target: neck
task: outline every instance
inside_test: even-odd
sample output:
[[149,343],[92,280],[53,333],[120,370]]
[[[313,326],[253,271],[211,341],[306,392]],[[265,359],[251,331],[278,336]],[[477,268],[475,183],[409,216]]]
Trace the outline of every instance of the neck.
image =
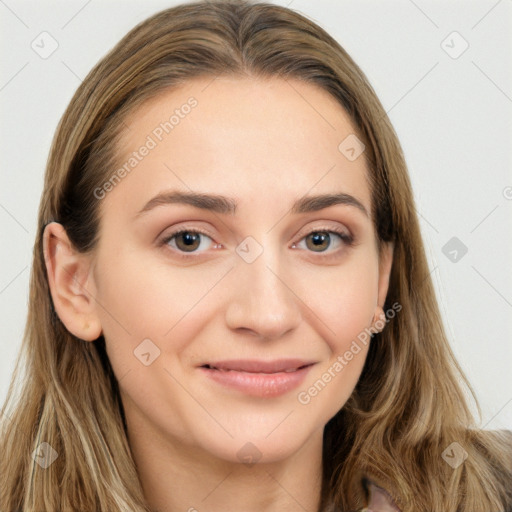
[[252,465],[224,460],[194,446],[185,445],[178,440],[166,439],[156,443],[154,438],[149,442],[144,442],[142,438],[130,435],[130,443],[146,499],[153,512],[223,512],[234,509],[242,512],[294,512],[298,510],[319,511],[321,501],[322,479],[322,449],[323,431],[319,429],[296,453],[285,459],[267,463],[257,463]]

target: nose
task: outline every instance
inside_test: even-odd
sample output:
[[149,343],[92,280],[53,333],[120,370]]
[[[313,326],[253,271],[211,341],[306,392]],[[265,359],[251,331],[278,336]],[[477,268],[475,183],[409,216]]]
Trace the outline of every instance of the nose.
[[274,257],[265,249],[259,257],[250,264],[241,259],[237,261],[237,267],[233,273],[232,278],[235,282],[226,311],[226,322],[229,328],[241,332],[247,332],[262,339],[278,339],[297,328],[302,318],[300,306],[301,302],[289,273],[282,272],[278,259]]

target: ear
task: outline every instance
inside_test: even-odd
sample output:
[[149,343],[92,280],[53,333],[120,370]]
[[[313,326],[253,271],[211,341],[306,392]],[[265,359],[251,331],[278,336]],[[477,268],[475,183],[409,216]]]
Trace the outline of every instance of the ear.
[[81,339],[87,341],[92,341],[98,338],[102,332],[100,320],[96,312],[97,308],[95,286],[92,274],[92,259],[90,255],[81,253],[74,249],[63,226],[56,222],[51,222],[45,228],[43,235],[43,249],[49,285],[55,309],[60,319],[70,333]]
[[389,282],[392,265],[394,245],[392,242],[383,242],[379,257],[379,267],[378,290],[378,303],[376,307],[372,322],[372,325],[376,330],[380,332],[385,324],[386,316],[383,309],[385,302],[389,286]]
[[389,286],[389,282],[393,260],[394,242],[383,242],[381,248],[379,259],[379,271],[378,294],[378,304],[382,309],[384,306]]

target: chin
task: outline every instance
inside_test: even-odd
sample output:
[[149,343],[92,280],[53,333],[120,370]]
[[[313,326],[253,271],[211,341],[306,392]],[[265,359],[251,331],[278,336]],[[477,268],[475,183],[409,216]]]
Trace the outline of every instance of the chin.
[[[280,462],[291,457],[302,448],[312,436],[312,432],[308,432],[303,423],[300,429],[295,423],[290,423],[284,426],[285,421],[281,425],[275,421],[270,422],[264,421],[256,425],[239,424],[236,429],[232,427],[227,429],[232,436],[225,432],[214,432],[202,433],[201,437],[197,436],[196,439],[203,449],[209,452],[212,456],[231,463],[241,463],[251,467],[256,463],[263,464]],[[280,421],[287,415],[283,414]]]

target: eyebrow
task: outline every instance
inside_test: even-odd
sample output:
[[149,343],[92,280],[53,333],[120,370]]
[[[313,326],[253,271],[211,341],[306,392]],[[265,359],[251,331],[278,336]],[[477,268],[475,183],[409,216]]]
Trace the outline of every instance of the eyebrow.
[[[159,206],[173,204],[186,204],[197,208],[211,211],[222,214],[236,215],[237,203],[234,199],[219,195],[214,195],[202,193],[172,191],[168,191],[159,194],[148,201],[144,206],[136,215],[137,217]],[[354,207],[364,213],[367,218],[371,217],[363,204],[353,196],[345,193],[337,193],[335,194],[325,194],[313,196],[306,196],[295,201],[291,209],[291,214],[297,214],[313,212],[335,205],[345,205]]]

